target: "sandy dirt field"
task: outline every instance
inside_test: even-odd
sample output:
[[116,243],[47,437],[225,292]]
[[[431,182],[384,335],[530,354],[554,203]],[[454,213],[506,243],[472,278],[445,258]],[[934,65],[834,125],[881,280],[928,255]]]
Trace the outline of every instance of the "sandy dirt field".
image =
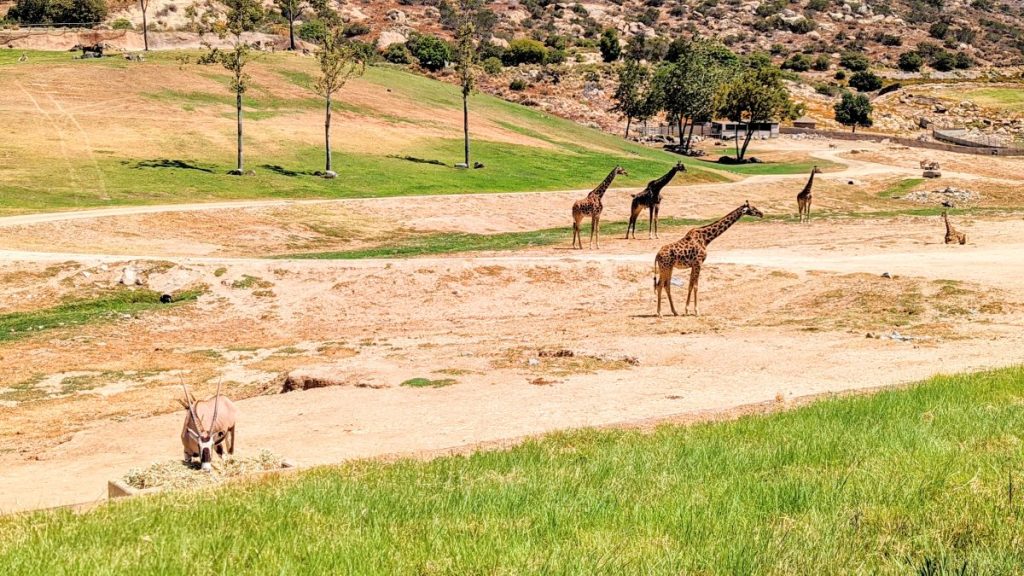
[[[756,403],[784,408],[812,395],[896,385],[942,373],[1015,364],[1024,360],[1024,219],[1010,207],[1020,187],[970,172],[968,163],[947,178],[994,191],[983,215],[957,217],[968,245],[946,246],[938,217],[835,217],[804,224],[743,220],[713,243],[702,279],[700,317],[654,317],[653,254],[685,229],[664,230],[660,240],[604,238],[600,250],[571,251],[567,226],[564,245],[508,252],[459,254],[398,260],[314,261],[263,259],[267,254],[379,244],[395,233],[454,231],[487,233],[566,226],[569,207],[580,191],[459,197],[455,213],[451,198],[437,197],[319,202],[261,202],[175,207],[139,207],[0,218],[0,313],[38,309],[71,296],[109,289],[127,264],[140,268],[152,290],[169,291],[205,285],[208,291],[193,304],[13,340],[0,346],[0,462],[4,470],[0,512],[91,501],[105,496],[106,482],[134,467],[179,457],[182,413],[175,403],[183,379],[204,395],[222,381],[229,395],[240,399],[239,450],[244,456],[266,447],[305,466],[373,456],[432,454],[467,446],[493,445],[558,429],[716,417]],[[847,165],[822,176],[815,209],[868,213],[902,206],[877,197],[891,183],[920,174],[904,157],[881,163],[892,151],[875,144],[869,154],[827,149],[826,142],[780,142]],[[662,216],[712,219],[748,199],[769,214],[791,214],[805,175],[752,177],[725,184],[669,188]],[[289,372],[331,382],[331,387],[278,393]],[[623,220],[628,190],[614,190],[606,199],[607,218]],[[413,388],[400,385],[411,378],[455,380],[443,388]],[[674,288],[681,311],[686,285]]]

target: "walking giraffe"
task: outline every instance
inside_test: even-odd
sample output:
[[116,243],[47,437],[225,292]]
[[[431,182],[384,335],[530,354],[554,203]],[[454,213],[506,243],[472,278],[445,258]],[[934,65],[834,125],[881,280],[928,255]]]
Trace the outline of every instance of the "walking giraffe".
[[579,248],[583,249],[580,228],[580,223],[585,215],[591,215],[591,224],[590,247],[593,248],[596,242],[599,249],[599,227],[600,217],[603,210],[602,197],[618,174],[628,175],[627,171],[620,166],[616,166],[601,183],[584,198],[575,202],[572,207],[573,225],[573,248],[576,248],[576,242],[579,238]]
[[799,222],[809,221],[810,210],[812,198],[812,190],[815,174],[822,171],[815,165],[812,169],[808,182],[803,189],[797,196],[799,216]]
[[662,189],[669,184],[677,172],[686,172],[685,166],[679,161],[668,173],[661,177],[648,183],[643,191],[633,196],[631,206],[630,217],[625,238],[629,239],[631,229],[634,240],[635,236],[636,221],[643,208],[648,208],[649,214],[649,237],[659,238],[657,233]]

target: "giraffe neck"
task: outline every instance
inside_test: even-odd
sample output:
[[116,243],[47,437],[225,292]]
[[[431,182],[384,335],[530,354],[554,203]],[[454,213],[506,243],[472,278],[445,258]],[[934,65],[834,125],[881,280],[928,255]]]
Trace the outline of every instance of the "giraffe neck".
[[944,212],[943,214],[943,218],[945,223],[947,234],[952,232],[953,228],[948,219],[948,215]]
[[618,166],[608,174],[608,175],[597,188],[590,192],[589,196],[600,198],[602,197],[616,177],[618,170]]
[[813,168],[807,183],[801,192],[801,196],[806,196],[810,194],[812,189],[815,173]]
[[661,191],[674,177],[678,170],[678,166],[673,166],[669,172],[657,180],[651,181],[648,185],[648,189],[652,196],[657,196]]
[[713,223],[697,229],[698,234],[706,245],[723,233],[743,216],[743,205],[728,214],[719,220]]

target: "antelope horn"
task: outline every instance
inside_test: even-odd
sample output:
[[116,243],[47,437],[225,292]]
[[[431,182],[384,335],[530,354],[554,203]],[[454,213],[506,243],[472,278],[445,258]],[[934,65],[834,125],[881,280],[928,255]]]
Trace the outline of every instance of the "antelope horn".
[[186,399],[185,405],[191,417],[197,432],[201,434],[203,433],[202,423],[197,416],[194,409],[195,403],[182,379],[182,385]]
[[215,398],[213,417],[211,424],[211,430],[215,429],[216,427],[217,416],[219,407],[219,401],[221,386],[221,381],[218,381],[217,392]]

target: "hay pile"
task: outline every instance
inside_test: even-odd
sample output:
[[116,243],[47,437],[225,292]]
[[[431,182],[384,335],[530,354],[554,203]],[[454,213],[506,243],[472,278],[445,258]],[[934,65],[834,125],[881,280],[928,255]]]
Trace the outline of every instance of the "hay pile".
[[131,469],[122,477],[125,483],[137,489],[161,487],[174,489],[191,488],[215,484],[226,479],[256,472],[282,469],[283,458],[267,450],[261,450],[258,455],[245,458],[222,459],[215,457],[212,462],[212,474],[201,471],[198,463],[187,465],[180,460],[175,460],[155,463],[144,469],[140,468]]

